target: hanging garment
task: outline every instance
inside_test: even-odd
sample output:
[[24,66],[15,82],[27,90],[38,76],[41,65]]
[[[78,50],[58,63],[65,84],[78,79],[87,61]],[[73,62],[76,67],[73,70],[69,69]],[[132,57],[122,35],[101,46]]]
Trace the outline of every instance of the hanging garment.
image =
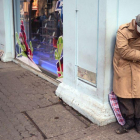
[[50,9],[52,8],[52,0],[47,0],[47,8]]
[[58,0],[56,4],[55,12],[56,11],[58,11],[60,15],[62,21],[63,23],[63,0]]
[[56,48],[57,48],[57,39],[55,38],[53,38],[53,47]]
[[[56,64],[57,66],[57,71],[60,72],[62,70],[63,73],[63,55],[60,60],[60,62],[59,64],[59,60]],[[64,76],[63,75],[62,76],[59,72],[58,75],[58,77]],[[60,64],[61,63],[61,66]],[[60,69],[60,67],[61,67],[61,68]]]

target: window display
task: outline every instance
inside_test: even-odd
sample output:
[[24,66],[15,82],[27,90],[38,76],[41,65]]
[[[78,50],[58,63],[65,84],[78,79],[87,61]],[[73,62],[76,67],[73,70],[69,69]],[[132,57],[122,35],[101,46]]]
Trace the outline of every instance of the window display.
[[[20,0],[20,21],[23,21],[26,35],[27,43],[28,44],[30,44],[30,40],[32,42],[33,52],[33,56],[32,60],[42,69],[46,70],[51,73],[59,77],[63,77],[63,53],[61,50],[61,55],[59,52],[60,48],[57,48],[63,46],[63,0]],[[21,54],[22,50],[17,43],[16,49],[16,53],[18,58],[22,56],[18,55]],[[61,38],[61,45],[59,44],[58,46],[58,39]],[[58,52],[60,56],[59,55],[59,60],[56,56],[56,52]],[[59,71],[61,68],[61,74],[60,71]]]

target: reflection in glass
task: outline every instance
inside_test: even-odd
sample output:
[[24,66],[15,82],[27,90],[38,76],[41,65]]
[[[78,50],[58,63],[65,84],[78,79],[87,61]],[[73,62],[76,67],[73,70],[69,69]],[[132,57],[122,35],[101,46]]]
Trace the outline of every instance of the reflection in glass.
[[[56,75],[57,75],[57,65],[56,67],[57,60],[55,60],[54,52],[57,47],[57,41],[59,37],[63,35],[63,0],[20,0],[20,20],[24,21],[25,30],[27,38],[27,42],[28,44],[31,40],[33,45],[34,50],[33,55],[33,59],[35,63],[44,69]],[[17,47],[16,46],[16,51],[18,54],[21,50]]]

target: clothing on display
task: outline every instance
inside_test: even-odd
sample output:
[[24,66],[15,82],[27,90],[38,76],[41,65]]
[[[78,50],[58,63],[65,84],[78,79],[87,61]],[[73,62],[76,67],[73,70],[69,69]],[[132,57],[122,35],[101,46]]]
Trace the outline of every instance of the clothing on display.
[[63,23],[63,0],[58,0],[56,4],[56,7],[55,11],[58,11],[60,15],[62,21]]
[[[54,75],[58,76],[57,71],[58,71],[58,67],[57,66],[58,60],[55,60],[55,56],[54,55],[55,49],[57,49],[57,42],[59,37],[64,35],[63,34],[63,0],[34,0],[28,1],[28,7],[27,5],[27,1],[25,0],[24,2],[21,0],[20,4],[21,4],[20,16],[21,18],[24,22],[25,27],[25,31],[27,35],[27,42],[28,44],[31,40],[34,51],[33,54],[33,61],[41,68],[45,70],[46,70]],[[17,49],[17,52],[20,53],[20,50]]]

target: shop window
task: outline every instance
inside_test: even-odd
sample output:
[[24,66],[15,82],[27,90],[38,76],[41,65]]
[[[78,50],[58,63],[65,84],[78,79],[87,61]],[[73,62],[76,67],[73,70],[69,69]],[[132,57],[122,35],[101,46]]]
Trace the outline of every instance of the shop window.
[[[33,57],[32,59],[35,64],[41,69],[45,70],[59,77],[63,77],[63,50],[62,52],[63,46],[63,0],[20,0],[20,11],[16,10],[17,12],[16,14],[18,18],[18,14],[20,13],[20,19],[17,18],[17,22],[16,26],[18,26],[16,31],[17,31],[19,35],[21,31],[20,26],[22,20],[24,25],[26,35],[27,43],[28,44],[30,44],[30,40],[32,42],[33,52]],[[16,46],[16,54],[18,59],[25,56],[19,54],[23,51],[20,47],[18,43]],[[24,52],[27,53],[28,55],[28,52]],[[61,52],[61,54],[58,53]]]

